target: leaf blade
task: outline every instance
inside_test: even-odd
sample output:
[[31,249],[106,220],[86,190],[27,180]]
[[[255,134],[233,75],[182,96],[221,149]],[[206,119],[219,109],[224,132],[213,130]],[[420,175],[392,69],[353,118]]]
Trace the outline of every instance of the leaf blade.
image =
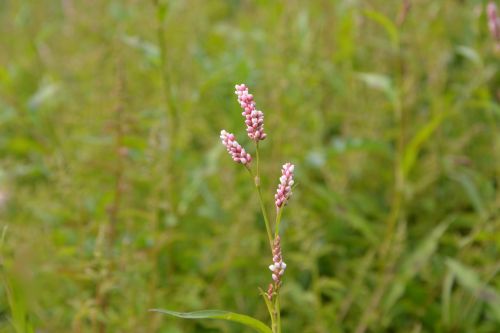
[[151,309],[150,311],[169,315],[174,316],[179,318],[190,319],[220,319],[239,323],[251,328],[252,328],[261,333],[272,333],[271,329],[266,325],[262,322],[256,319],[249,316],[227,311],[219,310],[206,310],[191,312],[179,312],[161,309]]

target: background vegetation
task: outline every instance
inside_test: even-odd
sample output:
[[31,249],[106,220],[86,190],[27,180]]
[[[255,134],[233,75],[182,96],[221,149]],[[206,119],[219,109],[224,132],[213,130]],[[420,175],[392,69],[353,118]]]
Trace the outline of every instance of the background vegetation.
[[231,161],[218,139],[222,127],[234,132],[251,151],[233,90],[236,83],[247,82],[266,118],[268,137],[262,145],[263,188],[270,208],[283,161],[295,162],[298,186],[283,219],[283,249],[288,268],[282,295],[284,332],[500,332],[500,153],[499,56],[488,33],[483,0],[357,1],[144,1],[140,0],[84,1],[4,1],[0,1],[0,181],[1,257],[0,332],[249,332],[236,324],[213,321],[186,321],[147,312],[153,307],[184,311],[214,308],[249,314],[265,321],[267,312],[256,288],[268,286],[270,258],[258,202],[245,169]]

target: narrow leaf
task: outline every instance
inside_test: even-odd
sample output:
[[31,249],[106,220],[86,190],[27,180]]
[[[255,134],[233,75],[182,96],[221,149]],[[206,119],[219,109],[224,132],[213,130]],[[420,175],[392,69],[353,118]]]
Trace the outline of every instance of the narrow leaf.
[[449,326],[451,322],[450,320],[451,316],[451,296],[454,280],[454,275],[449,272],[448,272],[445,277],[443,284],[442,295],[442,319],[445,326]]
[[415,277],[422,267],[426,266],[428,262],[436,250],[440,239],[447,229],[449,225],[449,221],[445,221],[434,228],[431,232],[405,261],[398,275],[389,292],[384,304],[385,311],[389,311],[392,307],[403,294],[409,282]]
[[260,288],[259,287],[260,294],[263,298],[268,310],[268,312],[271,318],[273,318],[273,305],[269,299],[266,293]]
[[396,104],[396,96],[397,96],[395,88],[393,86],[391,79],[387,76],[381,74],[375,73],[358,73],[357,78],[372,88],[384,92],[388,99],[392,104]]
[[500,295],[495,290],[495,289],[489,286],[481,280],[477,272],[457,261],[450,258],[447,258],[446,264],[453,275],[456,276],[458,282],[478,299],[489,305],[495,316],[497,321],[500,321]]
[[469,60],[476,65],[481,66],[482,66],[482,60],[480,55],[477,51],[472,48],[465,46],[459,46],[456,48],[456,52],[461,55],[465,58]]
[[484,200],[482,198],[481,194],[473,180],[465,173],[459,173],[461,174],[452,175],[452,178],[459,182],[462,186],[470,201],[472,205],[482,218],[486,217],[486,212]]
[[378,12],[370,10],[365,10],[364,12],[365,16],[372,20],[378,24],[383,27],[390,39],[391,43],[393,47],[397,47],[399,44],[399,34],[397,26],[388,18],[382,14]]
[[262,322],[249,316],[244,315],[226,311],[218,310],[207,310],[191,312],[177,312],[168,310],[158,309],[151,309],[150,311],[169,315],[181,318],[188,319],[220,319],[239,323],[251,328],[252,328],[261,333],[272,333],[271,329],[266,325]]
[[443,112],[437,114],[426,124],[422,127],[412,139],[405,150],[403,160],[403,168],[405,175],[408,175],[414,165],[421,148],[425,142],[429,140],[434,132],[439,126],[445,118],[446,114]]

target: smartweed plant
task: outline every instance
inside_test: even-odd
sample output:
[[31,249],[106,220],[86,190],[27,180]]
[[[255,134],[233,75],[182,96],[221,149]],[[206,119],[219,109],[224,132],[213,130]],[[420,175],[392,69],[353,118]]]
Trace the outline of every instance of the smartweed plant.
[[275,207],[274,222],[271,224],[262,196],[259,163],[259,142],[264,140],[267,136],[264,130],[264,115],[262,111],[257,110],[253,97],[245,84],[235,85],[235,93],[242,109],[248,136],[253,142],[255,146],[255,164],[252,157],[236,140],[235,135],[224,130],[221,131],[220,136],[222,143],[235,162],[243,165],[249,173],[257,192],[264,221],[272,259],[272,263],[269,267],[272,281],[265,291],[259,288],[262,297],[269,312],[271,327],[250,316],[219,310],[208,310],[184,313],[167,310],[156,309],[150,310],[178,317],[192,319],[201,319],[205,318],[220,319],[241,323],[262,333],[281,333],[280,299],[280,291],[282,284],[282,279],[287,266],[283,259],[279,230],[282,213],[291,195],[294,184],[294,165],[290,163],[285,163],[282,168],[278,186],[275,196]]

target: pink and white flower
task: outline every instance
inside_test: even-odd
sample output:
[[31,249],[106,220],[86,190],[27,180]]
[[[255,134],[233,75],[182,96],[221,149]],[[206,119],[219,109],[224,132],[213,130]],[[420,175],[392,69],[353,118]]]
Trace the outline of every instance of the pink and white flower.
[[243,147],[235,140],[235,135],[224,130],[222,130],[220,136],[222,142],[226,147],[227,151],[235,162],[240,163],[247,166],[249,165],[252,159],[251,155],[247,153]]
[[280,183],[278,186],[277,192],[275,195],[275,204],[278,209],[286,205],[289,198],[292,194],[292,187],[294,183],[293,177],[294,175],[294,165],[290,163],[285,163],[282,168],[282,175],[280,178]]
[[271,283],[266,294],[269,300],[271,300],[274,293],[279,291],[282,281],[282,276],[283,276],[287,266],[285,262],[283,261],[282,257],[281,248],[280,237],[281,236],[277,235],[274,241],[272,252],[273,256],[273,264],[268,267],[272,273],[272,278],[274,285]]
[[256,142],[260,141],[265,139],[267,135],[264,132],[264,115],[262,111],[257,110],[254,102],[253,95],[249,93],[248,89],[245,84],[235,85],[235,93],[238,97],[238,101],[240,105],[243,110],[242,114],[245,118],[245,123],[247,127],[247,132],[249,137]]
[[488,22],[488,26],[491,34],[493,38],[496,42],[496,46],[500,48],[500,18],[498,15],[497,11],[497,7],[493,1],[490,1],[487,6],[486,13],[487,11]]

